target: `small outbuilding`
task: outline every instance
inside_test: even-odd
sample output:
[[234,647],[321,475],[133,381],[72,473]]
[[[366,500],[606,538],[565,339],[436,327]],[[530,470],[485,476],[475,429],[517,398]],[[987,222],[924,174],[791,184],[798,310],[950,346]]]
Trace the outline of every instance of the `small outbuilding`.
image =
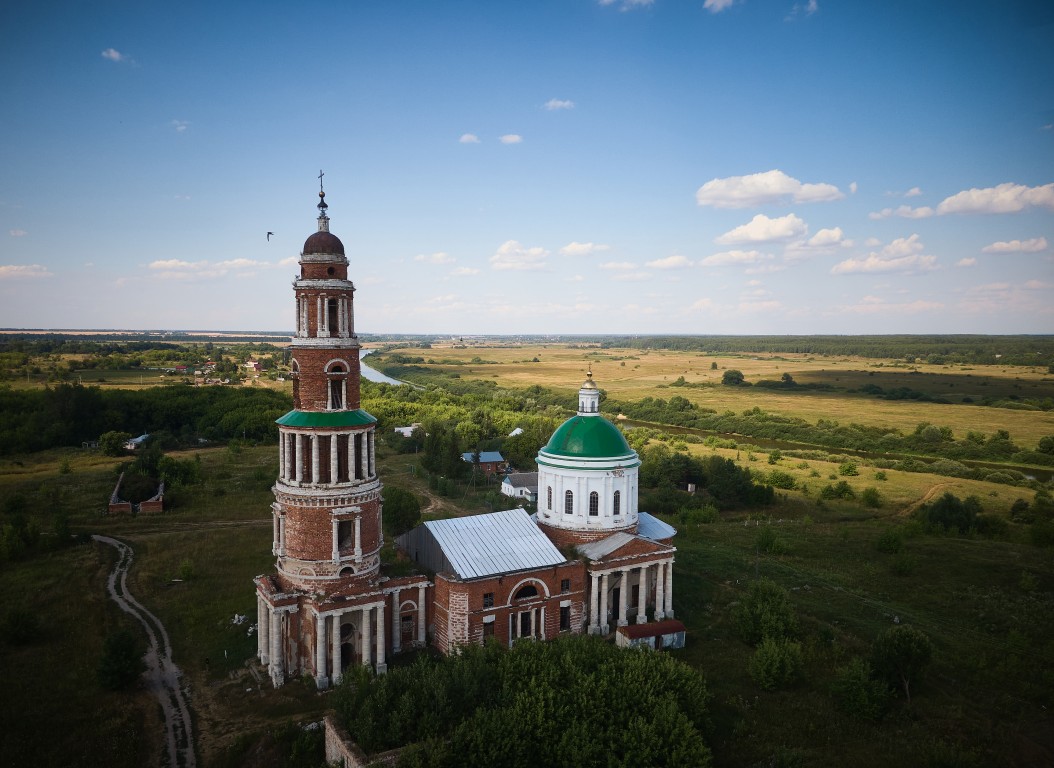
[[680,620],[668,619],[662,621],[622,626],[618,627],[616,633],[616,645],[623,648],[644,646],[656,650],[664,649],[683,648],[685,643],[685,626]]

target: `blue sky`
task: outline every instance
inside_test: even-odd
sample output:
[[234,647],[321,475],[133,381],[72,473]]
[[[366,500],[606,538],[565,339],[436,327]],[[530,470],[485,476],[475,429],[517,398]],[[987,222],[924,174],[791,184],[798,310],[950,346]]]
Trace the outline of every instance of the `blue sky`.
[[356,329],[366,333],[1054,333],[1054,8],[1045,2],[835,2],[831,0],[534,0],[530,2],[60,2],[10,3],[0,15],[0,327],[285,330],[293,327],[292,279],[303,240],[315,230],[318,169],[324,169],[332,231],[345,242],[356,287]]

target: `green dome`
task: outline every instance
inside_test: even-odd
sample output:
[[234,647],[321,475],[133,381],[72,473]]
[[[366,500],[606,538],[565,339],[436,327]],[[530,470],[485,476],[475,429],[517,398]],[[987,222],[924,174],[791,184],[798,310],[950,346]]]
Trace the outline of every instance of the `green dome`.
[[542,449],[543,453],[558,456],[569,456],[595,458],[620,457],[634,454],[622,432],[608,420],[600,416],[573,416],[556,430],[547,445]]

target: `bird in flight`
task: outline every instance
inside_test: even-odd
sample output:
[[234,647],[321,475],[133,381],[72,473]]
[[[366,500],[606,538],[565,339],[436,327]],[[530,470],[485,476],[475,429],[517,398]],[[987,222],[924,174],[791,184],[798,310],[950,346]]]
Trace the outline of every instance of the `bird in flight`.
[[267,240],[269,241],[271,236],[275,235],[274,234],[273,232],[268,231],[267,234]]

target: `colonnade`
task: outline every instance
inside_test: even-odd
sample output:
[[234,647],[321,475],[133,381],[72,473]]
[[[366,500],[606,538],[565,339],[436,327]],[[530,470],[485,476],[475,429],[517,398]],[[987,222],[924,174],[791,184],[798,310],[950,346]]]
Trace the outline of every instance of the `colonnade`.
[[[612,630],[608,622],[609,614],[614,613],[616,627],[629,625],[629,609],[630,574],[635,570],[638,574],[638,590],[635,623],[641,624],[647,621],[646,609],[649,590],[649,572],[652,567],[656,569],[654,610],[654,617],[656,621],[674,617],[672,593],[673,558],[665,560],[604,570],[589,571],[590,587],[588,603],[589,618],[588,633],[606,635]],[[609,592],[617,585],[619,589],[618,606],[609,606]]]
[[[349,338],[354,336],[352,301],[350,295],[338,294],[331,296],[323,293],[315,296],[314,306],[316,321],[316,337],[326,337]],[[309,295],[297,295],[297,336],[303,338],[310,337],[309,311],[312,303]],[[330,328],[330,302],[336,302],[335,312],[336,328]]]
[[[312,433],[281,430],[279,443],[280,481],[292,484],[332,484],[372,478],[375,473],[375,433],[373,428],[365,431]],[[324,462],[321,455],[328,452],[328,460]]]

